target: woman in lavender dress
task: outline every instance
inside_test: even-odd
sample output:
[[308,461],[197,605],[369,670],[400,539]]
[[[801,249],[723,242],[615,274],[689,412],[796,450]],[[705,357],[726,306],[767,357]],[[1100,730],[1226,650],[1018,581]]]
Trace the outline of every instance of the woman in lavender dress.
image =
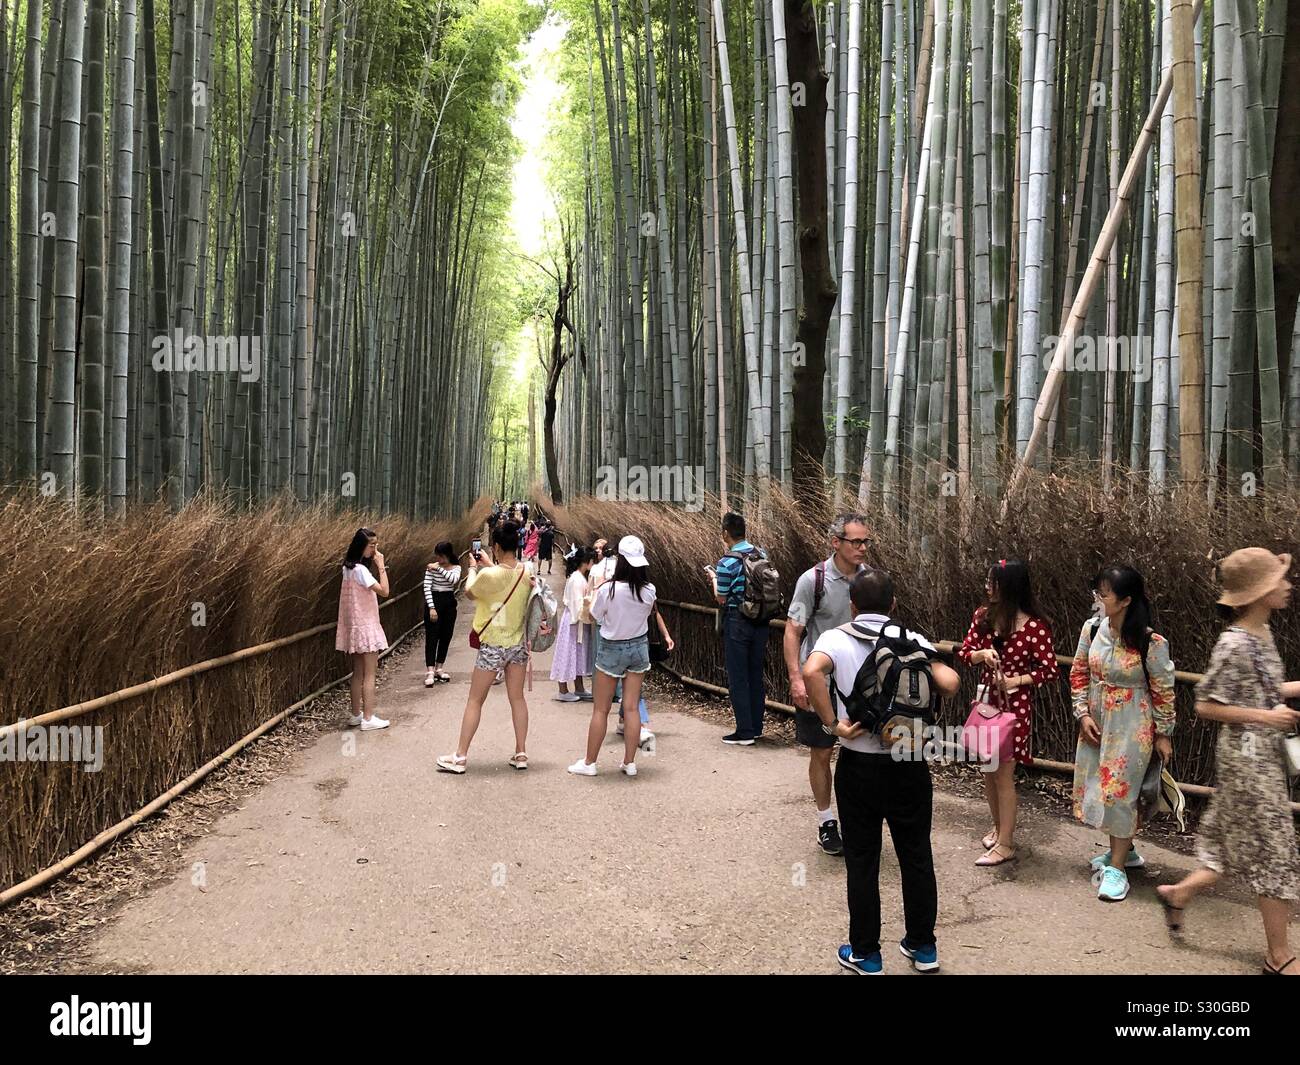
[[[588,548],[576,544],[564,558],[566,581],[563,597],[564,609],[554,648],[550,676],[560,686],[556,701],[573,702],[590,699],[583,685],[583,678],[590,677],[592,670],[592,624],[582,622],[583,602],[588,586],[588,574],[595,560],[595,552]],[[574,685],[574,691],[569,691],[569,683]]]

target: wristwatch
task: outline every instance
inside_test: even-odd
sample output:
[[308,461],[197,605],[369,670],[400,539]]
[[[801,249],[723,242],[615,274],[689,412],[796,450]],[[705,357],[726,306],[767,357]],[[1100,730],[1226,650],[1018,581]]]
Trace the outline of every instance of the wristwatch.
[[837,728],[838,722],[834,725],[828,726],[822,722],[821,727],[822,731],[829,736],[837,736]]

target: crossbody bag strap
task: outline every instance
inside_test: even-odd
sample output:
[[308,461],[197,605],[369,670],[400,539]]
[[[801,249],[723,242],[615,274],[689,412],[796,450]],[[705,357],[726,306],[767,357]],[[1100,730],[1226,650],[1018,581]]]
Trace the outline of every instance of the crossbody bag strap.
[[497,607],[482,628],[474,631],[476,636],[480,638],[496,617],[512,598],[525,572],[521,562],[520,567],[520,573],[510,591],[503,601]]

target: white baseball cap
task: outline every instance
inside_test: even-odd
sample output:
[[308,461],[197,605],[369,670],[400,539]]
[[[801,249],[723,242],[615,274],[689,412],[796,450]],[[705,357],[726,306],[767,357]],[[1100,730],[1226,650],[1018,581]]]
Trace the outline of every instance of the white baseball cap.
[[645,557],[645,549],[641,540],[637,537],[629,535],[624,537],[619,541],[617,553],[628,561],[629,565],[638,568],[648,566],[648,561]]

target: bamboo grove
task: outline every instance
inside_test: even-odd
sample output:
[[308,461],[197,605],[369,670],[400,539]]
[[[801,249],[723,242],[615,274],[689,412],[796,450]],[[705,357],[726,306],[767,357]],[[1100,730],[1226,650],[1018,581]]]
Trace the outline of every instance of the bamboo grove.
[[163,498],[177,508],[200,492],[223,492],[252,504],[279,494],[424,514],[468,506],[485,475],[496,350],[515,313],[501,283],[512,267],[501,243],[515,148],[508,126],[519,84],[512,64],[535,16],[522,0],[436,0],[416,5],[390,0],[6,0],[0,8],[0,118],[0,479],[117,512],[133,501]]
[[601,464],[702,467],[710,491],[760,496],[768,478],[899,508],[927,496],[1003,496],[1023,469],[1072,463],[1155,495],[1182,482],[1222,491],[1260,492],[1300,478],[1300,373],[1294,372],[1297,274],[1295,107],[1300,106],[1300,3],[1246,0],[869,0],[569,0],[568,119],[559,138],[557,168],[572,173],[563,193],[578,278],[568,345],[584,370],[554,380],[558,458],[548,473],[552,490],[592,491]]

